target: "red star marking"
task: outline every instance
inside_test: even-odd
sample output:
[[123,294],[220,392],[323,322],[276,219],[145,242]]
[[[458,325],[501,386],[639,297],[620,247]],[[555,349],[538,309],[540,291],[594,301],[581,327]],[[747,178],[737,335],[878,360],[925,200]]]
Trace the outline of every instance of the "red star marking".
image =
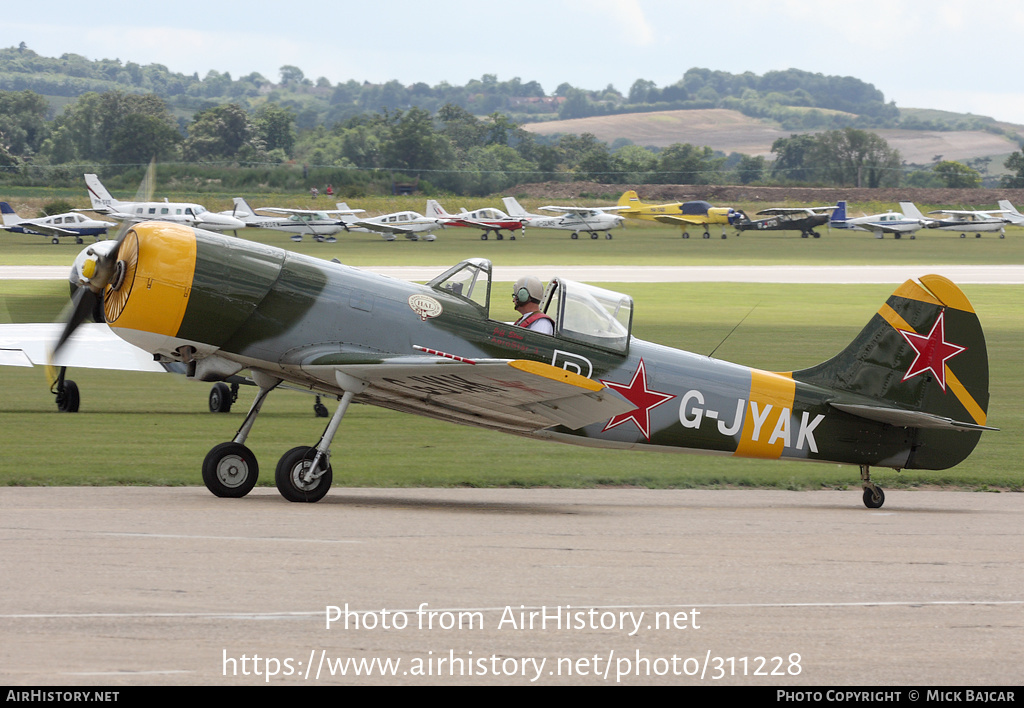
[[900,330],[901,334],[916,353],[916,357],[904,376],[903,382],[919,374],[929,371],[933,372],[944,392],[946,390],[945,375],[945,365],[946,361],[966,350],[966,348],[946,341],[944,335],[944,309],[939,315],[927,336]]
[[603,384],[619,392],[631,403],[636,406],[635,410],[615,416],[609,420],[602,432],[618,426],[630,420],[634,422],[646,439],[650,441],[650,410],[674,398],[676,396],[651,390],[647,386],[645,366],[642,358],[630,383],[626,385],[602,380]]

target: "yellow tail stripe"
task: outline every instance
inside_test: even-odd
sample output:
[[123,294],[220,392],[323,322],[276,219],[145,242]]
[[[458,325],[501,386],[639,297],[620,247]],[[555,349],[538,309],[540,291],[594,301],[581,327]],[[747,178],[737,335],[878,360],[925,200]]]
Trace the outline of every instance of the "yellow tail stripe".
[[945,374],[947,386],[954,394],[977,424],[982,425],[986,425],[987,415],[983,409],[977,403],[961,382],[957,378],[947,364],[945,368]]
[[792,444],[796,431],[792,429],[792,414],[796,385],[790,374],[780,374],[753,369],[751,382],[750,399],[747,404],[741,438],[734,453],[735,456],[777,459],[781,456],[787,444]]

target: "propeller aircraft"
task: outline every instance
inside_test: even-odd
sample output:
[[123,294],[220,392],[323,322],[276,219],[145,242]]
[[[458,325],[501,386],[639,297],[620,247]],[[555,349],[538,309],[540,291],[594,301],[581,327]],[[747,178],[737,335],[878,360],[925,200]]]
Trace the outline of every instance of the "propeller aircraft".
[[6,202],[0,202],[0,213],[3,219],[2,229],[15,233],[34,234],[50,237],[53,244],[58,244],[61,237],[74,238],[77,244],[83,244],[83,236],[92,236],[96,239],[105,234],[113,224],[109,221],[90,219],[77,212],[70,212],[32,219],[23,218]]
[[946,218],[932,218],[924,216],[913,202],[900,202],[900,209],[910,218],[916,218],[927,220],[929,228],[947,231],[960,232],[960,238],[966,238],[966,233],[976,233],[976,238],[980,238],[981,233],[994,232],[1000,232],[1000,238],[1005,238],[1005,226],[1010,220],[1001,216],[1003,210],[934,210],[928,214],[946,214]]
[[436,219],[445,225],[483,229],[481,240],[488,240],[489,233],[493,232],[498,240],[503,240],[502,230],[511,231],[510,240],[516,240],[514,231],[520,229],[525,237],[525,227],[528,220],[522,217],[511,216],[497,209],[491,208],[483,208],[472,211],[463,210],[457,215],[450,214],[435,200],[427,200],[427,217]]
[[122,202],[113,198],[95,174],[84,174],[91,205],[90,211],[128,223],[149,220],[159,220],[196,226],[215,231],[236,231],[246,227],[245,222],[229,215],[212,213],[201,205],[195,203],[157,202],[148,199],[144,201]]
[[746,218],[733,224],[738,231],[753,230],[762,231],[766,230],[799,231],[802,238],[820,238],[820,233],[813,229],[829,223],[831,210],[838,208],[837,206],[828,206],[824,207],[775,207],[758,211],[756,215],[764,215],[770,218],[751,220]]
[[962,291],[942,276],[927,275],[898,287],[846,349],[822,364],[798,371],[764,371],[647,342],[631,336],[633,301],[630,296],[558,277],[548,283],[540,307],[554,322],[553,336],[510,325],[493,301],[492,264],[486,259],[465,260],[421,285],[179,224],[153,221],[127,225],[115,240],[88,247],[77,258],[72,312],[55,346],[56,355],[87,314],[100,305],[111,331],[161,362],[182,364],[190,378],[207,382],[227,380],[247,369],[259,391],[233,439],[214,444],[202,464],[202,481],[216,497],[244,497],[257,482],[260,464],[246,443],[267,396],[283,383],[337,399],[339,404],[317,443],[288,449],[275,465],[275,481],[280,494],[289,501],[314,502],[323,498],[332,483],[331,444],[351,403],[358,402],[538,439],[605,448],[703,452],[742,457],[803,460],[858,465],[868,508],[882,507],[885,494],[870,480],[870,467],[947,469],[969,456],[987,426],[988,364],[985,340],[977,314]]
[[837,201],[837,208],[833,211],[830,222],[830,228],[845,228],[875,233],[875,238],[882,239],[885,234],[892,234],[895,239],[899,239],[905,234],[909,234],[911,240],[915,239],[915,233],[923,228],[929,228],[934,219],[929,219],[923,216],[915,217],[892,211],[884,213],[851,218],[846,215],[846,201]]
[[527,219],[527,224],[532,227],[573,231],[569,238],[577,240],[581,231],[590,234],[591,239],[597,239],[599,232],[604,231],[606,239],[612,239],[611,230],[622,225],[625,218],[608,212],[621,210],[623,207],[586,207],[564,206],[544,206],[539,209],[562,214],[556,217],[528,213],[514,197],[504,197],[503,203],[510,217]]
[[[334,234],[347,229],[343,217],[366,212],[362,209],[351,209],[339,206],[336,210],[313,210],[273,207],[262,207],[253,209],[244,198],[236,197],[233,201],[234,207],[232,211],[220,212],[220,214],[240,219],[250,228],[261,228],[293,233],[291,239],[297,242],[302,240],[304,234],[309,234],[318,242],[335,242]],[[276,216],[261,215],[256,212],[265,212]]]
[[683,239],[689,239],[688,226],[703,225],[703,238],[710,239],[709,224],[722,224],[722,239],[726,238],[725,225],[734,225],[746,219],[746,214],[730,207],[715,207],[705,201],[693,201],[662,204],[658,205],[643,203],[635,191],[630,190],[623,193],[618,202],[618,206],[622,208],[620,213],[627,217],[656,221],[681,227]]
[[380,233],[385,241],[394,241],[399,234],[410,240],[417,241],[422,240],[430,242],[437,240],[434,231],[445,226],[439,219],[424,216],[414,211],[403,211],[352,221],[346,221],[346,231],[360,231]]

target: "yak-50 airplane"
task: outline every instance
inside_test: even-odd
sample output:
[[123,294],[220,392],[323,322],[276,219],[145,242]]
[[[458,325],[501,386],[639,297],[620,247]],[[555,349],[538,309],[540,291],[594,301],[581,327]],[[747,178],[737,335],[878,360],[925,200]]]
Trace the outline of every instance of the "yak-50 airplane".
[[514,197],[504,197],[503,203],[510,217],[525,219],[530,227],[572,231],[570,239],[578,239],[580,232],[589,233],[592,239],[597,239],[599,232],[604,231],[606,239],[612,239],[611,230],[622,225],[625,218],[610,212],[619,211],[623,207],[587,207],[565,206],[544,206],[539,209],[561,214],[555,217],[528,213]]
[[423,285],[372,274],[344,265],[169,222],[143,222],[123,229],[116,239],[88,247],[77,257],[73,273],[78,283],[71,314],[55,346],[56,356],[84,318],[100,304],[111,331],[165,363],[181,363],[195,381],[224,381],[247,369],[260,390],[234,438],[214,445],[201,465],[204,484],[218,497],[244,497],[256,484],[260,465],[246,443],[266,397],[282,383],[338,398],[339,404],[318,442],[289,449],[276,464],[275,479],[280,493],[290,501],[315,502],[325,495],[332,482],[331,443],[351,403],[359,402],[534,438],[604,448],[707,452],[733,456],[830,462],[859,466],[866,506],[880,508],[885,495],[870,479],[870,468],[946,469],[968,457],[987,427],[988,357],[980,321],[965,294],[946,278],[931,274],[899,286],[847,348],[825,363],[798,371],[763,371],[643,341],[631,335],[633,300],[627,295],[556,277],[548,285],[541,306],[554,321],[554,336],[503,323],[507,308],[494,305],[491,262],[482,258],[463,261]]
[[58,244],[61,237],[74,238],[77,244],[83,244],[83,236],[92,236],[97,239],[106,233],[113,223],[101,220],[90,219],[78,213],[70,212],[32,219],[20,217],[8,202],[0,202],[0,213],[3,219],[2,229],[15,233],[33,234],[50,237],[53,244]]
[[747,219],[743,212],[729,207],[715,207],[705,201],[693,201],[662,204],[658,205],[642,203],[635,191],[630,190],[623,193],[618,202],[618,206],[622,208],[620,213],[626,217],[657,221],[663,223],[679,226],[682,230],[682,238],[689,239],[688,226],[703,225],[703,238],[710,239],[709,224],[722,224],[722,239],[727,238],[725,225],[734,225]]
[[147,220],[158,220],[195,226],[214,231],[236,231],[246,227],[245,222],[229,215],[213,213],[197,203],[155,202],[150,200],[130,202],[121,202],[112,197],[95,174],[84,174],[91,205],[90,211],[129,223]]
[[802,238],[819,238],[820,234],[814,228],[829,224],[831,211],[839,206],[826,206],[824,207],[775,207],[758,211],[755,215],[763,215],[770,218],[752,220],[748,219],[741,220],[734,224],[735,228],[739,231],[752,230],[762,231],[766,230],[799,231]]
[[516,240],[515,230],[519,229],[525,237],[525,227],[528,219],[521,217],[513,217],[495,208],[483,208],[472,211],[463,210],[458,214],[454,215],[449,213],[435,200],[428,200],[427,204],[426,217],[436,219],[447,226],[453,226],[482,229],[481,240],[488,240],[489,233],[494,232],[497,240],[503,240],[502,230],[511,231],[510,240]]
[[[334,234],[347,229],[344,217],[366,212],[362,209],[351,209],[339,206],[333,210],[312,210],[276,207],[261,207],[254,209],[242,197],[235,197],[233,201],[234,207],[232,211],[218,213],[243,220],[246,227],[269,229],[292,233],[291,239],[297,242],[302,240],[304,233],[311,236],[318,242],[335,242]],[[276,216],[262,215],[256,212],[265,212]]]

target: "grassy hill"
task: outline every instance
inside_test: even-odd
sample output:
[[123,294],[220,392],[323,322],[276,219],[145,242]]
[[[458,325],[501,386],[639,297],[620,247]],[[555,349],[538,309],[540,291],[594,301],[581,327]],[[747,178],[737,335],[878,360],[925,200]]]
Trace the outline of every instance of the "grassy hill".
[[[689,143],[700,146],[707,146],[725,153],[738,152],[744,154],[770,156],[772,143],[779,138],[788,137],[793,131],[784,130],[773,122],[750,117],[729,109],[697,109],[601,116],[526,124],[523,129],[539,135],[590,133],[610,144],[621,138],[642,146],[665,147],[674,143]],[[882,129],[873,131],[884,137],[891,147],[899,150],[904,160],[914,164],[929,164],[936,155],[942,155],[945,160],[962,160],[993,156],[993,166],[1020,147],[1007,136],[983,130],[928,130]],[[1023,133],[1024,126],[1011,126]]]

